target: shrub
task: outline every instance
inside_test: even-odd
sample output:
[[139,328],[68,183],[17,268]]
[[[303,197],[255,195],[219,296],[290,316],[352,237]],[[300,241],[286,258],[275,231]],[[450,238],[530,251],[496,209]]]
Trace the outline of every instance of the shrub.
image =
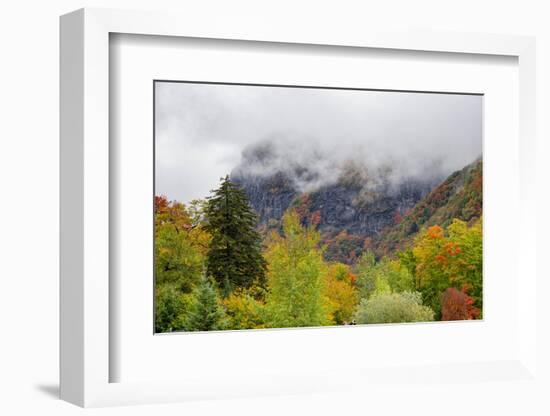
[[404,292],[402,293],[387,293],[378,295],[374,295],[369,299],[362,299],[360,304],[354,315],[355,321],[359,324],[388,323],[419,322],[434,321],[434,312],[428,307],[422,305],[421,295],[416,292]]

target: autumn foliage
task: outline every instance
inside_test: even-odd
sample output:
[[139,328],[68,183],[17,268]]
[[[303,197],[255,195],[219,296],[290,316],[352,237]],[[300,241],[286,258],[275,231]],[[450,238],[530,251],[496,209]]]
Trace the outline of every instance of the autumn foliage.
[[441,311],[441,320],[445,321],[456,320],[469,320],[478,318],[480,314],[480,310],[474,306],[474,299],[466,294],[464,289],[460,291],[453,287],[446,289],[442,296],[441,301],[442,306]]
[[452,174],[418,203],[408,212],[402,215],[396,211],[393,225],[386,228],[374,239],[372,247],[379,256],[388,255],[407,248],[420,230],[433,226],[438,226],[445,228],[456,219],[471,224],[482,216],[482,188],[483,183],[482,170],[482,161],[478,160],[465,168]]
[[[359,324],[464,320],[481,319],[483,315],[483,247],[481,207],[481,164],[462,175],[452,176],[409,212],[395,214],[393,231],[370,237],[355,235],[341,229],[323,236],[319,230],[322,220],[320,211],[311,211],[308,194],[299,196],[281,218],[267,228],[261,229],[244,193],[226,177],[211,198],[184,204],[159,195],[154,198],[155,222],[155,328],[157,332],[254,329]],[[380,238],[398,238],[400,244],[380,246]],[[465,180],[459,199],[455,199],[458,180]]]
[[355,285],[357,278],[351,271],[350,266],[340,263],[335,263],[327,265],[325,272],[325,293],[327,300],[332,322],[335,324],[342,324],[351,321],[354,311],[359,300],[358,293]]

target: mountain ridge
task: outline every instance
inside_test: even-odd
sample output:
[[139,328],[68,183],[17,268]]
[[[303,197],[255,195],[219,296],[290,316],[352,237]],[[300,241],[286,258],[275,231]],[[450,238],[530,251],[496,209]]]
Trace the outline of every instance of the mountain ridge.
[[[293,208],[298,212],[303,225],[314,225],[320,231],[326,259],[351,263],[366,249],[371,249],[378,255],[390,254],[405,247],[412,238],[422,227],[437,224],[444,226],[454,217],[468,221],[481,215],[482,167],[480,158],[445,178],[405,179],[398,184],[390,182],[391,168],[373,173],[350,164],[344,176],[340,177],[334,182],[309,191],[300,191],[293,182],[292,175],[279,171],[269,175],[244,174],[242,166],[232,172],[231,179],[244,188],[252,207],[258,215],[260,229],[265,232],[281,227],[280,221],[286,209]],[[302,177],[308,175],[308,170],[301,167],[294,167]]]
[[470,222],[482,216],[483,180],[483,172],[482,160],[479,158],[462,169],[454,172],[450,175],[440,184],[433,189],[426,197],[419,201],[413,209],[400,219],[398,224],[390,228],[385,229],[373,243],[372,249],[378,254],[387,254],[406,247],[411,241],[413,236],[423,227],[438,225],[445,227],[454,219]]

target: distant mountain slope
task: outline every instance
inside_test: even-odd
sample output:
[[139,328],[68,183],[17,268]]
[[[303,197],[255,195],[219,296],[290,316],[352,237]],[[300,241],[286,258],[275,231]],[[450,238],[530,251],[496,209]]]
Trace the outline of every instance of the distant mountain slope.
[[[319,181],[318,172],[301,164],[291,163],[277,165],[277,169],[272,169],[273,149],[269,146],[259,146],[244,153],[241,164],[234,169],[230,176],[232,181],[241,185],[245,191],[253,208],[259,216],[260,228],[265,231],[272,229],[280,229],[282,215],[290,208],[296,209],[304,224],[314,224],[321,233],[322,243],[326,245],[325,255],[326,259],[352,263],[367,247],[379,254],[388,254],[405,246],[422,226],[434,224],[445,225],[453,218],[468,220],[481,214],[481,161],[477,161],[445,178],[435,173],[426,173],[425,179],[409,179],[398,175],[398,167],[382,166],[370,169],[356,162],[346,163],[330,181]],[[309,188],[303,184],[318,184]]]
[[397,224],[386,228],[372,241],[372,248],[378,254],[387,254],[403,248],[409,243],[421,227],[434,225],[447,226],[455,217],[467,222],[482,216],[482,161],[479,159],[459,171],[455,172],[416,204],[414,208],[400,219]]
[[312,192],[298,192],[284,174],[280,173],[266,178],[252,177],[232,177],[233,181],[241,185],[245,190],[252,206],[260,218],[260,224],[271,228],[278,226],[278,222],[288,208],[296,208],[304,223],[314,223],[322,233],[333,235],[345,230],[349,233],[362,236],[374,236],[386,227],[394,223],[395,216],[411,210],[419,200],[431,190],[431,184],[410,181],[393,188],[388,185],[379,187],[366,194],[360,184],[346,183],[341,180],[332,185],[324,186]]

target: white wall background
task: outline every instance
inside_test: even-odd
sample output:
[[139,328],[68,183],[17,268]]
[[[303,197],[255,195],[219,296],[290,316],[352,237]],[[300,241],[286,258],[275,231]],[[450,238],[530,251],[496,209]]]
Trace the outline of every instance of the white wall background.
[[[531,35],[538,36],[538,97],[540,221],[539,267],[544,276],[550,276],[545,260],[548,243],[541,237],[550,235],[549,223],[547,219],[550,144],[550,32],[548,4],[547,0],[462,0],[458,2],[435,0],[338,1],[230,0],[193,2],[182,0],[89,0],[85,2],[64,0],[7,0],[0,7],[0,144],[0,179],[2,194],[0,206],[0,314],[2,333],[0,344],[0,414],[78,414],[81,409],[57,400],[58,364],[58,16],[83,6],[146,9],[176,10],[207,19],[210,13],[256,15],[268,16],[282,25],[298,25],[306,30],[311,24],[337,31],[338,25],[364,25],[384,23],[388,26]],[[361,397],[339,393],[310,396],[188,403],[184,404],[92,410],[96,415],[144,415],[152,413],[201,415],[205,414],[274,415],[282,414],[437,414],[441,415],[514,414],[549,414],[550,404],[535,400],[544,392],[502,383],[492,387],[498,400],[485,399],[468,384],[457,384],[452,395],[434,385],[434,397],[425,397],[424,406],[408,405],[416,393],[411,388],[410,397],[393,397],[390,387],[385,395],[370,397],[367,391]],[[542,341],[540,359],[549,374],[550,329],[538,334]],[[539,301],[540,319],[549,322],[550,306]],[[549,293],[550,285],[544,280],[538,289],[540,294]],[[470,399],[478,399],[483,404],[471,407]]]

